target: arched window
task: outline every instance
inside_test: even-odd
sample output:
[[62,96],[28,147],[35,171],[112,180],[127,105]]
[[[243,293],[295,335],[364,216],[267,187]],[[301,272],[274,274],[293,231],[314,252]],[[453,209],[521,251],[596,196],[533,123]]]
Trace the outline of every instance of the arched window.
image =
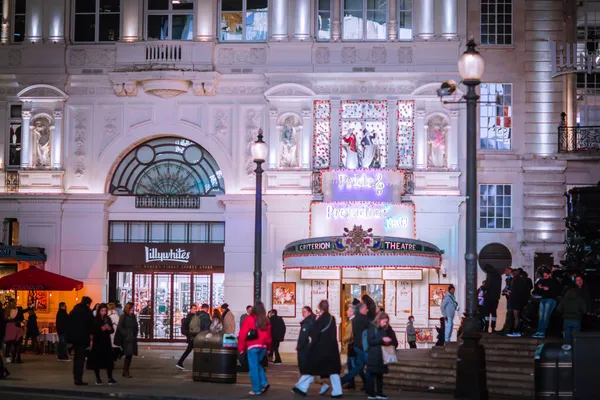
[[224,187],[223,174],[213,157],[202,147],[196,143],[188,140],[175,137],[165,137],[148,141],[138,146],[127,154],[119,164],[111,180],[109,191],[112,195],[131,196],[189,197],[212,196],[224,193]]

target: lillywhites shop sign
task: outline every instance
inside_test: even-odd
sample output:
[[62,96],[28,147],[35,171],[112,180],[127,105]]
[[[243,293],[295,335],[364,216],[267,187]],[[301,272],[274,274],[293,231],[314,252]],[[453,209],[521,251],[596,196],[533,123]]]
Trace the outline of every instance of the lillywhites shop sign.
[[160,251],[156,248],[152,248],[145,246],[145,259],[146,263],[159,262],[167,262],[184,263],[188,263],[190,259],[190,252],[180,248],[175,249],[171,249],[167,251]]
[[401,197],[404,193],[404,172],[397,170],[390,171],[382,170],[332,170],[322,172],[321,178],[322,184],[323,200],[327,202],[332,201],[366,201],[389,202],[400,201]]
[[413,238],[415,234],[414,221],[414,206],[409,204],[391,203],[345,202],[316,202],[311,205],[311,237],[336,236],[346,228],[350,229],[355,225],[362,225],[364,229],[372,228],[374,236],[387,236]]
[[555,77],[572,73],[583,72],[591,75],[593,70],[600,68],[600,59],[596,54],[588,52],[585,43],[580,43],[579,46],[580,51],[578,51],[578,44],[574,43],[558,44],[554,41],[550,41],[551,65],[551,77]]

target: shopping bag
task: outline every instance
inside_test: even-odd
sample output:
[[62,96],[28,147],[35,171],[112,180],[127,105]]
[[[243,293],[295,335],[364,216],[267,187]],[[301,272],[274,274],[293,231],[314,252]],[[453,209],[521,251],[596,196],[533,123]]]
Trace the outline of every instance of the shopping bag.
[[396,363],[397,363],[397,359],[396,350],[393,346],[381,346],[382,351],[383,361],[385,365]]

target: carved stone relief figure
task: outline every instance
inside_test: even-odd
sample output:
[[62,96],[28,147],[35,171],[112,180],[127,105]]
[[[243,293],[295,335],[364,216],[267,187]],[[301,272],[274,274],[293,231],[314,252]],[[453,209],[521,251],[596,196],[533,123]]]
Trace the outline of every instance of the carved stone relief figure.
[[45,116],[38,116],[31,122],[31,130],[35,145],[34,146],[35,163],[33,164],[37,167],[50,167],[51,165],[50,141],[51,137],[51,121]]
[[447,121],[443,116],[437,115],[431,118],[428,122],[427,127],[427,166],[431,168],[447,168],[447,161],[446,140],[449,126]]
[[301,123],[298,117],[291,115],[285,118],[282,125],[278,127],[281,132],[279,168],[296,168],[299,166],[298,155],[298,137]]

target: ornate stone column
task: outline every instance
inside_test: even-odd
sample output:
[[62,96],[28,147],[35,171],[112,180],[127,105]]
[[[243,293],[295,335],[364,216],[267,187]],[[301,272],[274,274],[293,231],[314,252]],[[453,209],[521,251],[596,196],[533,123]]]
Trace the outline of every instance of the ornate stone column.
[[1,25],[0,36],[0,43],[5,44],[9,42],[9,6],[10,0],[3,0],[2,5],[2,20],[0,21]]
[[311,38],[311,0],[296,0],[295,19],[294,35],[294,39],[299,41],[310,40]]
[[332,14],[331,19],[331,39],[334,41],[339,41],[341,38],[341,24],[340,20],[341,12],[341,0],[333,0]]
[[426,169],[427,149],[426,143],[427,135],[425,121],[426,110],[421,108],[417,108],[415,114],[415,145],[416,169]]
[[447,143],[447,148],[448,168],[454,170],[458,170],[458,155],[459,151],[458,147],[459,139],[458,141],[459,133],[459,116],[460,112],[457,110],[451,110],[450,113],[450,131],[449,135],[446,139]]
[[44,6],[43,10],[45,23],[48,29],[44,31],[44,42],[49,43],[64,43],[65,39],[65,0],[44,0]]
[[51,137],[51,165],[53,169],[61,169],[62,163],[61,161],[62,157],[62,137],[63,115],[63,111],[59,110],[55,110],[53,114],[54,120],[54,124],[53,131]]
[[397,165],[397,141],[396,143],[398,124],[398,101],[395,99],[387,99],[388,107],[388,146],[387,169],[395,169]]
[[301,113],[302,117],[302,141],[300,157],[300,162],[299,164],[302,169],[310,169],[311,167],[312,144],[313,132],[314,128],[313,117],[313,109],[309,107],[302,109]]
[[420,39],[427,40],[434,38],[435,17],[435,13],[434,0],[422,0],[418,3],[417,14],[417,18],[418,24],[417,29],[418,33],[417,35]]
[[22,118],[21,155],[21,168],[26,169],[31,167],[32,150],[31,143],[30,121],[32,115],[31,111],[22,111]]
[[26,19],[25,26],[26,28],[25,41],[31,43],[38,43],[42,40],[43,30],[43,0],[28,0],[26,3]]
[[398,13],[397,0],[388,1],[388,13],[387,34],[388,40],[392,41],[396,41],[398,37]]
[[450,40],[458,38],[457,26],[458,12],[458,7],[457,0],[441,0],[442,2],[441,12],[442,16],[441,33],[441,37]]
[[123,0],[123,24],[121,40],[127,42],[132,42],[137,41],[141,39],[139,26],[140,6],[140,0]]
[[331,159],[330,168],[335,169],[340,167],[340,139],[342,135],[340,131],[340,98],[330,99],[331,103],[331,119],[330,123],[331,129]]
[[195,41],[210,42],[215,41],[216,30],[215,23],[218,14],[216,6],[217,2],[216,1],[196,0],[194,18],[196,25],[196,34]]
[[271,13],[271,41],[288,41],[288,20],[287,16],[288,4],[288,0],[272,0],[270,9]]
[[281,150],[280,147],[280,143],[281,127],[277,125],[278,109],[276,108],[270,108],[269,111],[269,133],[268,140],[269,146],[268,165],[269,169],[274,169],[279,167],[279,159]]

